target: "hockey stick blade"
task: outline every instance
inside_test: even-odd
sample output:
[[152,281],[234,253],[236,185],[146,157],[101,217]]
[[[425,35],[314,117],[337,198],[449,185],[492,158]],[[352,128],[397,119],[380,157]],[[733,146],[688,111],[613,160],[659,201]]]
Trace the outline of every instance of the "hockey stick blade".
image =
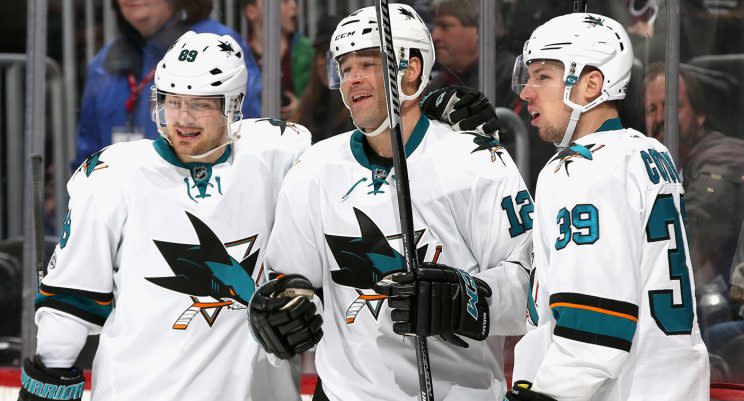
[[[380,37],[381,53],[387,105],[393,156],[393,166],[396,177],[396,188],[403,246],[403,255],[407,271],[418,274],[418,265],[415,244],[411,200],[407,166],[404,149],[397,78],[398,71],[393,44],[389,5],[388,0],[374,0],[377,14],[377,24]],[[425,337],[415,337],[420,394],[420,400],[425,401],[433,401],[434,399],[427,342]]]

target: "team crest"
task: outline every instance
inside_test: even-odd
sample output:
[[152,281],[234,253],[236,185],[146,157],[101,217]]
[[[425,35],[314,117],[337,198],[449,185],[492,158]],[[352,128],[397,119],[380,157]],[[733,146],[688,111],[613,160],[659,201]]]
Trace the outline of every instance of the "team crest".
[[558,172],[562,166],[565,168],[566,173],[570,176],[569,165],[577,158],[588,160],[593,160],[593,154],[604,147],[606,145],[601,145],[589,144],[585,146],[580,144],[572,143],[567,147],[560,151],[551,161],[559,160],[558,164],[555,168],[554,173]]
[[489,150],[491,157],[491,162],[495,162],[497,158],[501,161],[502,165],[506,166],[502,158],[505,151],[505,148],[501,145],[498,137],[494,137],[486,136],[480,134],[476,132],[463,132],[463,134],[467,134],[475,136],[474,137],[472,142],[478,146],[470,152],[472,153],[484,150]]
[[84,172],[88,178],[95,171],[109,167],[104,162],[100,160],[100,155],[107,149],[105,148],[90,155],[82,164],[78,170]]
[[[330,249],[340,269],[331,273],[332,281],[339,285],[354,288],[358,296],[348,307],[346,313],[346,323],[352,325],[360,312],[366,307],[376,320],[387,296],[380,295],[372,291],[373,285],[385,276],[392,273],[405,270],[405,262],[403,256],[394,248],[402,245],[402,234],[397,234],[386,237],[379,228],[368,216],[358,209],[353,208],[360,230],[361,237],[348,237],[325,234]],[[426,230],[422,229],[414,232],[414,242],[417,246],[417,252],[418,260],[423,262],[428,246],[418,247],[419,242]],[[437,246],[435,260],[441,251],[441,246]]]
[[280,136],[283,135],[286,129],[289,128],[293,131],[298,134],[302,131],[305,131],[301,125],[291,122],[279,119],[271,118],[264,118],[260,119],[257,119],[256,122],[267,121],[272,125],[280,128]]
[[[221,311],[225,308],[236,310],[246,308],[255,290],[256,285],[252,277],[257,262],[259,251],[251,252],[258,234],[224,244],[207,225],[195,216],[187,212],[186,213],[198,237],[198,244],[184,244],[153,240],[175,275],[163,277],[146,277],[145,279],[166,289],[188,295],[192,303],[186,310],[181,312],[172,328],[178,330],[185,330],[197,315],[201,315],[211,328]],[[239,258],[239,263],[231,253]],[[257,277],[261,276],[260,270]]]

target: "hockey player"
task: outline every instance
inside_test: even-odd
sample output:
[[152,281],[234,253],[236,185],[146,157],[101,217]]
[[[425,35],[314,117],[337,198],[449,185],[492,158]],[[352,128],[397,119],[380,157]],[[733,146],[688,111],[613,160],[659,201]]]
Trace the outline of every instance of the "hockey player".
[[634,55],[625,28],[613,20],[597,14],[576,13],[553,18],[535,30],[515,66],[514,88],[527,103],[532,122],[543,140],[556,143],[560,149],[541,170],[537,184],[534,229],[534,262],[528,322],[532,329],[518,342],[515,352],[514,389],[505,397],[512,401],[570,400],[574,401],[681,400],[706,400],[709,396],[708,356],[697,323],[693,283],[684,222],[684,195],[680,177],[667,149],[656,140],[621,125],[616,104],[625,97]]
[[[400,69],[397,79],[401,94],[402,127],[410,177],[417,259],[423,263],[417,285],[427,293],[411,294],[408,290],[415,279],[404,271],[395,189],[396,171],[392,170],[391,149],[375,8],[362,8],[341,21],[333,34],[330,48],[333,77],[358,129],[324,140],[307,151],[287,175],[279,195],[276,220],[266,254],[267,268],[282,275],[258,289],[250,305],[250,319],[255,335],[268,351],[284,359],[317,344],[315,363],[322,384],[316,388],[315,400],[418,400],[419,389],[414,342],[399,335],[415,333],[428,337],[434,395],[440,400],[499,400],[506,391],[502,359],[504,336],[521,334],[525,329],[523,311],[527,303],[532,199],[509,154],[500,146],[497,138],[484,137],[474,132],[456,132],[423,116],[417,100],[427,83],[434,60],[434,50],[429,31],[414,10],[405,4],[390,4],[393,40]],[[323,293],[322,311],[316,313],[316,305],[297,293],[321,289]],[[435,105],[446,101],[437,97]]]
[[239,45],[228,35],[187,32],[171,47],[157,67],[153,90],[153,116],[162,138],[114,144],[90,156],[69,181],[70,204],[63,232],[36,299],[38,332],[37,356],[23,362],[21,400],[81,399],[84,378],[80,369],[72,366],[88,335],[100,333],[100,342],[93,364],[93,401],[139,400],[300,400],[295,366],[273,367],[248,331],[244,312],[261,272],[261,259],[274,218],[275,200],[284,175],[299,154],[310,145],[310,134],[298,127],[266,119],[241,121],[241,106],[246,88],[247,73]]

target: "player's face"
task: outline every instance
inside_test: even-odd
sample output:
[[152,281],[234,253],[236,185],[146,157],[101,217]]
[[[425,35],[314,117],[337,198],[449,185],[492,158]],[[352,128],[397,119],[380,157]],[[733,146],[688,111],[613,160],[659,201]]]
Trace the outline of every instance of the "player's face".
[[166,123],[166,134],[179,158],[183,161],[192,161],[192,156],[203,154],[225,143],[226,139],[226,125],[227,121],[222,112],[222,100],[218,97],[206,97],[166,95],[163,104]]
[[435,47],[437,61],[449,68],[458,70],[466,68],[477,58],[478,50],[478,27],[464,26],[459,19],[455,17],[446,15],[442,15],[434,18],[434,27],[431,33],[433,42]]
[[561,63],[553,61],[538,61],[529,65],[528,70],[529,80],[520,93],[520,97],[528,103],[528,109],[531,124],[537,128],[539,136],[545,141],[552,142],[560,142],[566,130],[570,116],[570,108],[563,103],[563,94],[565,87],[563,80],[563,67]]
[[[659,75],[646,84],[644,101],[646,129],[648,135],[655,138],[663,143],[665,131],[665,75]],[[682,144],[693,145],[696,141],[702,126],[704,118],[695,112],[689,100],[686,85],[684,79],[679,79],[679,85],[678,89],[679,93],[678,111],[679,121],[679,139]]]
[[353,53],[343,56],[340,61],[339,68],[341,79],[341,91],[351,112],[352,117],[356,125],[366,130],[371,131],[379,127],[387,117],[387,110],[380,53],[376,51],[366,51]]
[[118,4],[124,19],[128,22],[146,38],[158,31],[173,15],[174,11],[169,0],[118,0]]

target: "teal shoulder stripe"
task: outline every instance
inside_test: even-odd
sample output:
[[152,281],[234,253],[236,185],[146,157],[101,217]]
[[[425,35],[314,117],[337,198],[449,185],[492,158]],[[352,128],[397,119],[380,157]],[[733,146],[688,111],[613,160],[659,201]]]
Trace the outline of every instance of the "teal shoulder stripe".
[[581,309],[564,306],[556,306],[551,309],[556,321],[556,326],[571,329],[589,334],[599,335],[613,338],[630,343],[634,336],[637,324],[636,322],[630,319],[605,313],[585,309]]
[[106,319],[112,311],[112,302],[102,304],[90,298],[84,296],[68,294],[58,294],[46,295],[39,292],[35,298],[34,302],[36,310],[43,307],[47,307],[65,312],[71,314],[91,323],[102,326]]

